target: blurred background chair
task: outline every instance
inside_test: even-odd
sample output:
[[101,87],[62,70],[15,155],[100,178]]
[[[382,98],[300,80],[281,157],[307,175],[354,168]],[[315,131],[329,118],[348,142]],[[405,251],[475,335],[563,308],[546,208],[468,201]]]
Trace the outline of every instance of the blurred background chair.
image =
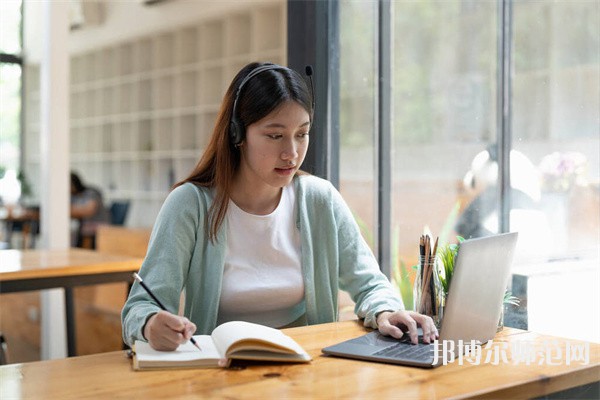
[[117,225],[121,226],[125,224],[125,222],[129,208],[130,204],[130,200],[125,200],[123,201],[113,201],[109,209],[110,213],[110,221],[112,225]]

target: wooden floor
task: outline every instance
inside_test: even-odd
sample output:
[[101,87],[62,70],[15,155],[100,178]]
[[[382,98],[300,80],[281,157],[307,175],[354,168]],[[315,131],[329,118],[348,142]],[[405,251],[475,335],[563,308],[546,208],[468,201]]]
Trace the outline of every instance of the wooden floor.
[[[121,294],[124,303],[126,284],[111,284],[77,288],[74,292],[75,299],[76,317],[77,354],[82,355],[118,350],[122,348],[120,319],[119,310],[114,310],[99,306],[95,302],[98,291],[114,293],[116,298]],[[0,296],[0,330],[6,338],[9,363],[27,362],[40,360],[40,319],[41,313],[39,292],[26,292],[24,293],[4,294]]]
[[0,295],[0,330],[3,334],[7,343],[7,359],[8,363],[34,361],[39,360],[40,348],[40,326],[39,321],[40,309],[39,292],[26,292],[22,293],[4,294]]

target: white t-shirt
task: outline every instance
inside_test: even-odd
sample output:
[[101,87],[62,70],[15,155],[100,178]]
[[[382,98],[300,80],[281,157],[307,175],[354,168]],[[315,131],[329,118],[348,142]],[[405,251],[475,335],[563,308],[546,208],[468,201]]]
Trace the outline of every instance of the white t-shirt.
[[305,313],[304,294],[304,285],[301,267],[301,243],[300,234],[295,222],[295,195],[293,183],[283,188],[280,201],[276,209],[269,215],[256,215],[245,212],[230,200],[227,215],[227,241],[224,271],[218,317],[218,324],[233,320],[241,320],[258,323],[273,327],[282,327],[298,319]]

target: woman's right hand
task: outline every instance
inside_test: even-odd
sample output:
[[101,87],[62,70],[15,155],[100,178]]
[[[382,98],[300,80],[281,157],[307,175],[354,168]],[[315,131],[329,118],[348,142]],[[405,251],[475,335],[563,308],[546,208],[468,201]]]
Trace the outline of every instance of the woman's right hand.
[[160,311],[150,317],[144,328],[144,336],[153,349],[161,351],[173,351],[181,344],[186,343],[192,336],[196,329],[196,325],[184,317],[175,315],[165,311]]

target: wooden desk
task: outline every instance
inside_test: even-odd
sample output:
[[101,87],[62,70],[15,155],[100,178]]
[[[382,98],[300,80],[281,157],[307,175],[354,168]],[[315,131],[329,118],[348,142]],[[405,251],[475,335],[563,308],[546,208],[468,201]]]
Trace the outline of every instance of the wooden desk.
[[68,352],[69,356],[76,356],[75,326],[72,287],[78,286],[115,282],[132,282],[132,272],[138,271],[143,260],[139,258],[103,253],[90,250],[76,249],[72,248],[64,250],[0,250],[0,294],[16,292],[57,288],[64,288],[66,313]]
[[[302,345],[313,357],[311,364],[246,364],[236,369],[201,369],[134,372],[124,352],[115,352],[65,359],[11,365],[0,367],[0,381],[2,385],[2,395],[8,398],[175,398],[331,398],[467,398],[471,397],[498,398],[530,398],[594,382],[600,380],[600,344],[590,344],[590,365],[525,365],[499,364],[463,365],[451,364],[434,369],[420,369],[323,356],[320,348],[363,334],[366,330],[355,320],[284,330]],[[556,340],[563,344],[565,340],[507,328],[494,340],[503,342]]]

